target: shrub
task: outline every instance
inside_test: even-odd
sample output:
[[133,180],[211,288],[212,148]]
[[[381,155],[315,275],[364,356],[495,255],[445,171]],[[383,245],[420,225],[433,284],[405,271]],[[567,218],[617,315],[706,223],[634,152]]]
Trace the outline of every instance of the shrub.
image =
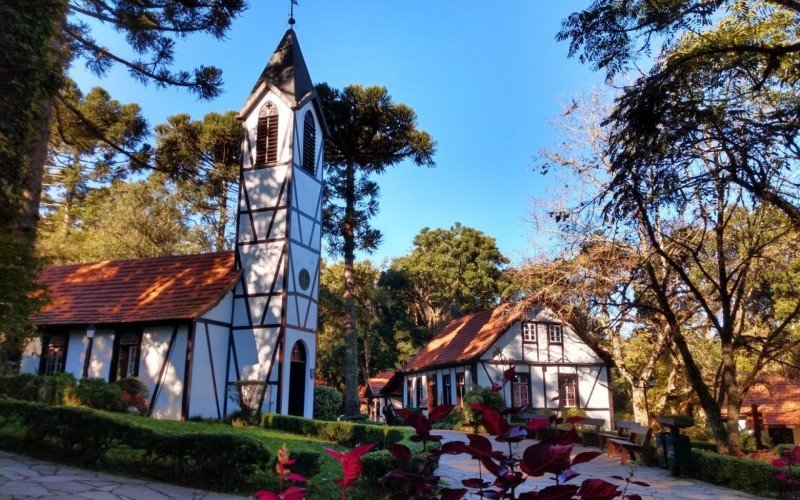
[[[322,453],[314,451],[290,450],[290,459],[295,461],[291,466],[291,471],[299,474],[307,478],[312,477],[318,474],[321,468],[321,461]],[[270,470],[275,470],[275,468],[277,457],[272,462],[270,466]]]
[[478,414],[470,407],[470,403],[488,404],[498,409],[498,411],[503,411],[505,408],[504,398],[500,392],[492,392],[490,388],[476,387],[463,396],[463,411],[460,412],[461,418],[460,424],[467,424],[478,420]]
[[132,451],[114,457],[115,463],[122,462],[142,474],[164,480],[184,483],[211,489],[229,489],[250,478],[256,471],[266,469],[270,460],[269,452],[256,438],[231,431],[212,430],[205,426],[188,423],[162,422],[135,416],[108,413],[87,408],[57,407],[0,398],[0,416],[22,428],[22,438],[15,444],[26,449],[60,455],[83,464],[92,465],[101,462],[109,451],[123,444]]
[[25,373],[22,374],[0,377],[0,396],[7,396],[19,400],[39,402],[54,405],[62,405],[74,392],[76,382],[73,374],[63,373],[46,376]]
[[84,378],[79,381],[74,394],[81,405],[96,409],[111,411],[121,411],[123,407],[122,392],[119,386],[107,382],[103,379],[97,378]]
[[0,395],[8,396],[15,399],[27,401],[36,401],[38,397],[39,389],[42,381],[40,377],[34,374],[28,373],[19,374],[19,375],[3,377],[0,380]]
[[343,397],[341,393],[334,388],[325,386],[319,386],[315,388],[314,397],[314,419],[335,421],[337,417],[341,412],[343,403]]
[[696,450],[691,450],[691,465],[683,469],[686,475],[710,483],[722,485],[739,490],[757,494],[776,493],[781,491],[782,486],[775,478],[777,470],[773,465],[756,460],[715,453]]
[[407,435],[402,430],[386,426],[369,425],[346,422],[335,422],[306,419],[302,417],[273,414],[267,414],[262,417],[262,426],[266,428],[281,430],[295,434],[318,438],[325,441],[351,447],[363,443],[374,443],[381,448],[401,440]]
[[122,405],[125,410],[131,407],[135,408],[139,414],[146,414],[149,408],[149,400],[150,396],[149,391],[145,382],[138,378],[132,377],[117,380],[115,384],[119,386],[122,392]]

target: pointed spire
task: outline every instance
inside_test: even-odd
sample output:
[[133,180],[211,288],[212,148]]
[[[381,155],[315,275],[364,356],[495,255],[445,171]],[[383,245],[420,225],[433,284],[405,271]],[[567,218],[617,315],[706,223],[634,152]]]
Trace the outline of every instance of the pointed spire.
[[307,68],[294,30],[290,27],[286,32],[250,94],[257,92],[262,83],[267,82],[279,90],[293,107],[308,94],[315,90]]

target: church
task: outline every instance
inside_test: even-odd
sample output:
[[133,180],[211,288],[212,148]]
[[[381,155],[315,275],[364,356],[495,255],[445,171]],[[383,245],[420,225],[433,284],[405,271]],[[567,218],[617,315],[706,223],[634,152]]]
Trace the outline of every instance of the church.
[[223,417],[238,409],[229,394],[245,386],[262,411],[311,417],[313,412],[322,220],[323,153],[327,127],[294,30],[287,30],[238,115],[244,126],[235,251],[192,255],[184,255],[48,267],[40,271],[39,282],[47,287],[51,302],[31,319],[42,334],[27,346],[21,365],[22,372],[49,374],[68,372],[77,377],[98,377],[111,381],[137,376],[149,386],[151,415],[157,418]]

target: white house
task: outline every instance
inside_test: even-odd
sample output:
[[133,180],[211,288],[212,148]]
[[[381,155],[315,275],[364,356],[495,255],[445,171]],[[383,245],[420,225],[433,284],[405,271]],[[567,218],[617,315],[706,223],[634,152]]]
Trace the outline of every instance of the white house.
[[[475,386],[488,387],[503,385],[503,372],[514,365],[517,377],[504,387],[502,394],[508,406],[555,410],[573,407],[582,409],[588,418],[604,418],[608,427],[614,418],[609,366],[589,339],[584,339],[541,304],[525,307],[514,304],[504,304],[493,309],[473,314],[454,320],[436,335],[402,370],[402,378],[397,378],[397,385],[402,385],[403,407],[428,409],[440,404],[463,404],[462,397]],[[384,385],[384,392],[396,390],[392,383]]]
[[48,287],[52,302],[32,318],[44,335],[28,346],[22,362],[22,371],[46,373],[67,372],[75,375],[116,379],[129,376],[140,376],[150,387],[152,415],[160,418],[221,417],[235,410],[226,392],[239,381],[251,381],[264,411],[312,417],[313,405],[322,220],[323,140],[327,131],[316,94],[294,31],[288,29],[239,113],[243,124],[243,148],[235,251],[227,252],[103,262],[92,264],[44,268],[38,280]]

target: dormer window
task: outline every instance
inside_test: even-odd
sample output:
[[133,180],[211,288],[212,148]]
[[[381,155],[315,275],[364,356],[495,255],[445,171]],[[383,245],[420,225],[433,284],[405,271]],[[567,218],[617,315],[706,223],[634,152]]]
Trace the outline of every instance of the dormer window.
[[261,109],[259,113],[257,126],[256,149],[256,165],[272,164],[277,162],[278,136],[278,110],[276,105],[271,102],[267,102]]
[[315,124],[313,115],[309,109],[304,116],[304,130],[303,141],[302,164],[303,168],[311,174],[315,175],[316,152],[315,150],[316,134]]

